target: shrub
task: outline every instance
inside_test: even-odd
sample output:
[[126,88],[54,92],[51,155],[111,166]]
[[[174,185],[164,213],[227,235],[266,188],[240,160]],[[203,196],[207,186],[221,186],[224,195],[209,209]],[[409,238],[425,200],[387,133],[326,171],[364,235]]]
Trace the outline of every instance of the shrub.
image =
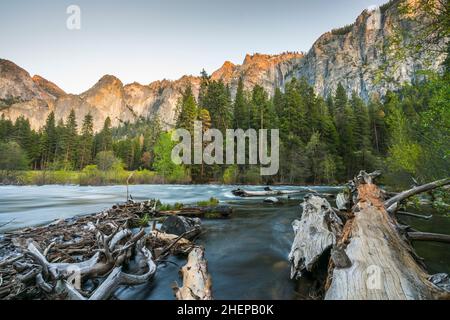
[[120,162],[120,160],[113,155],[115,154],[111,151],[102,151],[97,154],[95,161],[99,170],[103,171],[107,171],[118,167]]

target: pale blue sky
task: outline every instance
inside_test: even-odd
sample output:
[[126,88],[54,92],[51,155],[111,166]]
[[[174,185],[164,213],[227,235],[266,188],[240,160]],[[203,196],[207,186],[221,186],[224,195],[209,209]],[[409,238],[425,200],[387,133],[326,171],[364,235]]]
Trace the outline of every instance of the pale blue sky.
[[[113,74],[126,83],[135,81],[146,84],[159,79],[176,79],[185,74],[198,74],[203,67],[210,73],[220,67],[226,59],[240,65],[247,53],[279,53],[285,51],[307,51],[319,36],[330,29],[354,22],[359,12],[372,5],[379,5],[387,0],[220,0],[147,0],[111,1],[93,0],[25,1],[21,0],[7,1],[1,0],[0,5],[0,57],[11,60],[32,74],[39,74],[52,81],[69,93],[80,93],[93,85],[103,74]],[[81,9],[81,30],[71,31],[66,28],[66,7],[76,3]]]

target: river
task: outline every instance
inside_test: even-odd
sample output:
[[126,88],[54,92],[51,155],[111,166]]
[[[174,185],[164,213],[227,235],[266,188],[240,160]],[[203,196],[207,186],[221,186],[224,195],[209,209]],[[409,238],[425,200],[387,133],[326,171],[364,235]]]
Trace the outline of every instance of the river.
[[[261,199],[243,199],[235,197],[230,192],[235,186],[209,185],[139,185],[130,187],[130,192],[136,201],[159,198],[163,203],[193,203],[213,197],[234,207],[234,212],[231,219],[223,220],[203,220],[204,232],[198,241],[205,246],[208,265],[213,281],[213,294],[216,299],[307,299],[311,284],[306,278],[299,282],[290,280],[287,258],[293,238],[291,223],[300,215],[301,210],[299,205],[304,195],[300,194],[285,200],[283,205],[271,205],[263,204]],[[126,186],[114,186],[88,187],[52,185],[50,186],[0,186],[0,225],[10,221],[0,232],[30,226],[41,225],[59,219],[77,215],[97,212],[110,207],[113,203],[123,202],[126,197]],[[120,299],[173,299],[172,284],[176,281],[180,284],[181,280],[178,274],[179,267],[185,263],[185,259],[172,257],[167,262],[160,265],[152,283],[130,288],[122,288],[115,295]],[[418,254],[424,258],[431,273],[444,272],[450,273],[450,252],[448,244],[422,242],[415,246]],[[450,227],[450,218],[435,214],[430,221],[402,217],[402,221],[422,231],[449,233]],[[337,193],[339,189],[334,187],[313,187],[313,189],[329,193]],[[262,189],[248,186],[247,189]],[[289,186],[282,189],[296,189]],[[425,213],[433,213],[428,209]]]

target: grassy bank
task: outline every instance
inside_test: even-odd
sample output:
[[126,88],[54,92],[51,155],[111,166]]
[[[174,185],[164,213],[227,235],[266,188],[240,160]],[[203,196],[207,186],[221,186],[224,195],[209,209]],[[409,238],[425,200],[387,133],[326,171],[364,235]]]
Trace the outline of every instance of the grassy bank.
[[146,170],[134,171],[133,172],[125,170],[115,171],[101,171],[95,168],[88,167],[81,171],[74,171],[56,170],[52,171],[34,170],[7,172],[0,172],[0,184],[23,185],[65,184],[88,185],[108,185],[127,184],[127,179],[129,179],[129,184],[152,184],[175,183],[188,183],[189,181],[185,178],[172,178],[174,177],[165,178],[153,171]]

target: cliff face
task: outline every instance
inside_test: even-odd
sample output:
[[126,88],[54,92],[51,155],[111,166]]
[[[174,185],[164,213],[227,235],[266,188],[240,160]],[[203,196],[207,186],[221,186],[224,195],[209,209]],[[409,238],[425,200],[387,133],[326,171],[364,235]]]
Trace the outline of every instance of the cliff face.
[[[256,85],[260,85],[271,95],[277,87],[283,88],[285,83],[293,77],[305,77],[314,87],[317,93],[323,96],[333,93],[339,82],[343,84],[349,94],[354,90],[367,100],[373,92],[383,96],[387,90],[397,88],[400,84],[413,80],[415,72],[424,68],[436,70],[445,58],[442,54],[435,54],[430,50],[398,62],[395,56],[410,41],[419,27],[399,13],[396,5],[387,5],[382,8],[363,12],[351,26],[325,33],[314,44],[306,55],[295,53],[285,53],[278,55],[255,54],[246,56],[241,66],[228,61],[211,75],[212,80],[221,80],[229,86],[234,97],[239,79],[242,77],[245,89],[251,89]],[[123,121],[133,121],[141,116],[145,117],[158,115],[166,129],[174,124],[177,101],[185,87],[190,84],[195,95],[199,95],[200,77],[186,76],[174,81],[164,80],[144,85],[137,83],[123,85],[121,81],[113,76],[107,75],[103,77],[89,90],[79,95],[68,95],[53,83],[39,76],[30,77],[29,73],[10,61],[0,59],[0,113],[13,120],[22,115],[30,119],[31,126],[35,129],[42,127],[48,114],[54,110],[57,120],[66,119],[72,109],[76,110],[77,120],[80,127],[85,115],[89,112],[94,116],[94,131],[100,130],[106,117],[110,117],[114,126]],[[399,39],[394,37],[399,26],[408,31],[406,37]],[[404,0],[412,2],[416,0]]]
[[271,96],[277,87],[283,87],[288,76],[292,74],[303,58],[303,55],[298,53],[285,53],[278,55],[257,54],[251,55],[247,54],[242,65],[235,65],[228,61],[224,63],[222,67],[216,71],[211,76],[211,80],[220,80],[229,85],[233,96],[235,95],[239,79],[243,79],[244,88],[248,90],[252,89],[256,85],[261,85]]
[[[94,130],[98,132],[102,128],[104,120],[109,116],[114,127],[125,121],[133,121],[140,117],[158,115],[164,127],[168,128],[174,124],[176,116],[176,104],[186,86],[191,85],[194,95],[198,96],[201,81],[200,77],[186,76],[174,81],[165,80],[152,82],[148,86],[137,83],[123,85],[121,81],[112,75],[105,75],[89,90],[79,95],[67,94],[51,82],[39,76],[31,77],[27,72],[9,60],[0,60],[0,99],[6,99],[5,103],[0,108],[0,113],[13,120],[22,115],[28,118],[33,129],[40,129],[45,123],[45,119],[52,110],[55,114],[56,120],[66,119],[73,108],[76,113],[77,121],[80,126],[85,115],[90,112],[94,119]],[[301,54],[287,53],[279,55],[247,55],[242,65],[237,65],[227,62],[210,77],[214,80],[220,80],[229,85],[233,96],[236,91],[239,78],[242,77],[246,88],[250,89],[257,84],[263,86],[269,93],[273,93],[276,87],[283,86],[288,73],[292,71],[301,59]]]
[[[387,90],[394,90],[406,82],[410,82],[414,79],[416,71],[426,69],[437,70],[446,57],[429,50],[419,53],[415,57],[410,56],[400,60],[396,57],[410,42],[420,27],[413,20],[407,19],[399,12],[397,4],[400,1],[395,1],[381,9],[367,10],[360,15],[353,25],[324,34],[317,40],[293,73],[294,77],[305,77],[314,87],[318,94],[326,96],[334,92],[339,82],[342,83],[348,93],[355,91],[366,100],[374,93],[384,96]],[[407,30],[404,36],[400,38],[398,30]],[[406,0],[412,3],[416,0]]]

